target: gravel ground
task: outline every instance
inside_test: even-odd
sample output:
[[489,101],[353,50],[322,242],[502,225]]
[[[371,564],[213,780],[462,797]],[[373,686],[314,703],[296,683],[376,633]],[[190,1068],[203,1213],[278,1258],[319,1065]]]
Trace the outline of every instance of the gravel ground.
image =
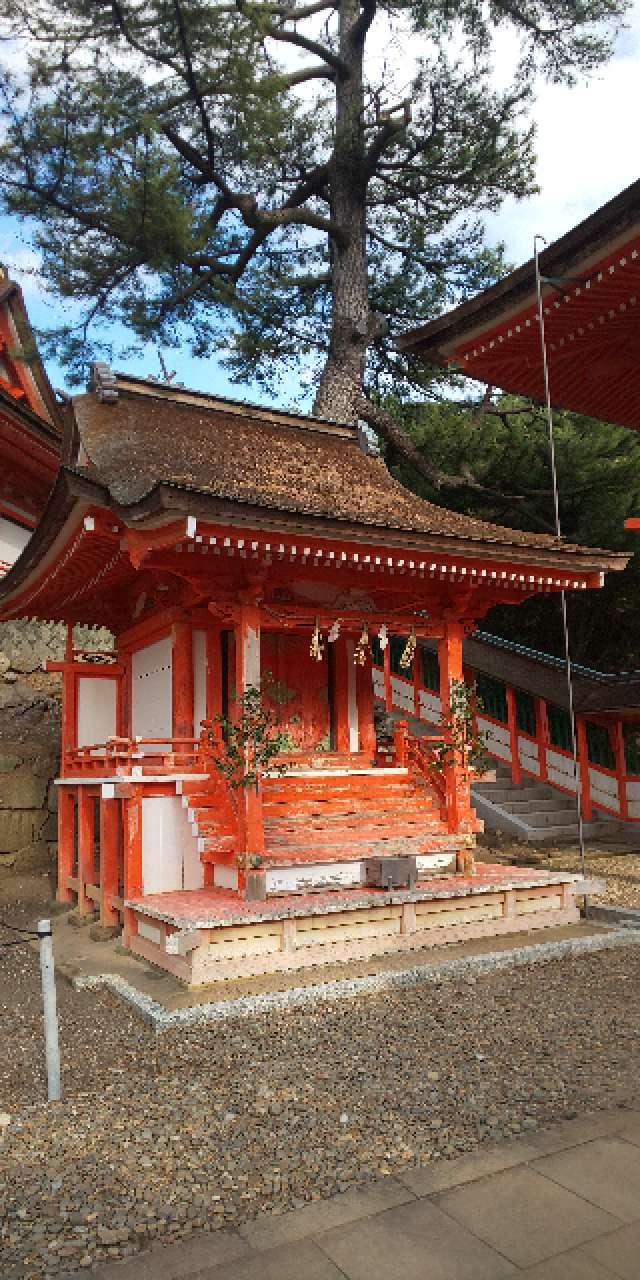
[[[605,881],[605,892],[600,895],[594,895],[592,902],[613,904],[626,907],[640,907],[640,854],[636,853],[609,855],[589,852],[587,854],[587,867],[590,874]],[[569,855],[559,852],[552,857],[553,870],[580,870],[578,852]]]
[[3,1280],[49,1277],[143,1250],[155,1238],[175,1239],[195,1229],[218,1227],[334,1193],[405,1167],[455,1156],[482,1143],[525,1132],[578,1112],[638,1102],[634,1086],[640,1074],[640,949],[633,948],[373,996],[156,1036],[109,993],[80,992],[58,985],[65,1103],[49,1108],[44,1103],[40,998],[36,956],[17,947],[1,952],[0,1017],[4,1049],[0,1062],[0,1108],[12,1116],[0,1149],[0,1197],[3,1209]]
[[[640,852],[633,850],[602,848],[592,844],[586,844],[586,867],[588,875],[605,881],[605,891],[600,895],[594,895],[590,900],[596,903],[605,903],[628,907],[640,906]],[[487,836],[478,852],[481,860],[495,861],[577,872],[581,870],[578,846],[539,847],[506,840],[492,842],[491,836]]]

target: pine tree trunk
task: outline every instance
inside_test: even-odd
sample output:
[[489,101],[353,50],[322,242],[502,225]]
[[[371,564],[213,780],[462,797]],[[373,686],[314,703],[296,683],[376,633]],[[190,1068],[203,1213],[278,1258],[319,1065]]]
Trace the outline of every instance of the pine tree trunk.
[[366,189],[363,82],[364,36],[359,36],[355,30],[360,14],[360,0],[340,0],[339,11],[340,56],[349,68],[349,75],[336,81],[336,132],[334,152],[331,164],[331,218],[343,228],[345,244],[331,243],[332,300],[332,320],[329,351],[313,409],[316,414],[347,422],[357,419],[356,397],[363,388],[366,354],[370,339],[371,317],[369,305],[366,253]]

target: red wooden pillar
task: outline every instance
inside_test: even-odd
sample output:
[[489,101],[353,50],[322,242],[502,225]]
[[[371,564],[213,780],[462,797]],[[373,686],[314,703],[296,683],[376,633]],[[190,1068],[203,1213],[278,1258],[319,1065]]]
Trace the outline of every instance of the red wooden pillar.
[[340,753],[350,753],[349,702],[349,655],[346,638],[341,634],[334,643],[334,710],[335,716],[336,750]]
[[60,772],[61,777],[68,775],[68,754],[77,748],[77,696],[76,675],[73,669],[74,653],[73,626],[68,623],[67,628],[64,667],[62,681],[61,716],[61,749]]
[[68,902],[73,901],[73,892],[68,885],[68,878],[72,876],[75,854],[75,802],[74,789],[69,786],[59,786],[58,791],[58,869],[57,900],[61,902]]
[[384,694],[385,708],[388,714],[392,711],[393,704],[392,680],[391,665],[391,647],[389,641],[383,651],[384,687]]
[[121,821],[120,802],[114,798],[106,798],[101,795],[100,806],[100,924],[104,926],[116,926],[119,922],[119,915],[112,903],[113,897],[118,896],[119,849],[120,845],[120,825]]
[[178,621],[173,624],[172,635],[172,737],[177,738],[191,738],[194,733],[194,687],[192,627],[188,621]]
[[78,817],[77,821],[78,837],[78,857],[77,861],[78,895],[77,907],[80,915],[91,914],[94,909],[93,902],[86,896],[86,885],[94,883],[95,873],[95,820],[94,799],[87,786],[78,786]]
[[[139,788],[128,786],[128,793],[123,801],[124,865],[124,900],[141,897],[143,890],[142,823],[142,798]],[[124,937],[125,943],[134,931],[135,913],[125,908]]]
[[582,816],[585,821],[592,821],[593,809],[591,799],[587,734],[586,729],[586,722],[583,716],[577,714],[575,718],[576,726],[576,737],[579,774],[580,799]]
[[547,707],[545,700],[540,697],[536,699],[536,738],[538,751],[539,769],[539,777],[541,781],[546,781],[548,777],[547,756],[547,749],[549,745],[549,733]]
[[413,688],[414,716],[419,720],[421,716],[420,698],[422,663],[421,647],[417,644],[412,663],[412,676]]
[[615,768],[618,788],[619,802],[619,811],[621,819],[627,820],[629,816],[628,801],[626,787],[626,781],[627,771],[624,732],[624,727],[621,719],[617,719],[611,726],[615,760]]
[[[438,652],[440,679],[440,696],[442,708],[442,721],[445,734],[451,706],[451,686],[454,681],[461,681],[463,677],[463,625],[457,621],[446,621],[444,629],[444,635],[438,642]],[[464,760],[457,758],[445,767],[447,823],[450,832],[457,833],[470,817],[469,785]]]
[[[260,629],[261,621],[259,608],[255,604],[245,603],[237,610],[234,630],[235,642],[234,648],[235,658],[235,692],[238,698],[251,687],[260,685]],[[262,811],[262,799],[259,786],[251,785],[243,788],[241,794],[244,801],[244,844],[246,853],[262,853],[264,849],[264,835]]]
[[206,718],[213,721],[222,714],[222,674],[221,651],[221,630],[219,626],[206,631]]
[[506,685],[506,698],[511,757],[511,775],[514,785],[520,785],[522,774],[519,758],[516,702],[515,689],[510,685]]
[[360,750],[373,760],[376,752],[376,741],[374,721],[374,698],[372,678],[372,662],[368,658],[365,664],[356,666],[356,691],[359,743]]
[[395,722],[394,733],[395,761],[397,767],[402,768],[406,767],[407,761],[407,743],[408,725],[406,720],[399,720]]

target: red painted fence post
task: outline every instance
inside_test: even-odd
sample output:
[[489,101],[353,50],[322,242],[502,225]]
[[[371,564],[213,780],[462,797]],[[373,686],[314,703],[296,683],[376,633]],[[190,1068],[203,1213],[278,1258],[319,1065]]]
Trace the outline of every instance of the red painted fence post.
[[539,771],[539,777],[541,781],[547,781],[548,776],[547,757],[546,753],[549,742],[549,734],[547,708],[545,700],[540,697],[536,699],[536,738],[538,751]]
[[627,771],[623,721],[619,719],[613,723],[612,731],[615,759],[615,767],[618,789],[620,818],[626,821],[629,817],[628,801],[626,787],[626,779]]
[[514,785],[520,785],[522,776],[521,766],[519,758],[517,716],[515,689],[510,685],[506,685],[506,698],[511,757],[511,775]]
[[394,742],[396,763],[397,767],[406,767],[407,759],[407,737],[408,725],[406,721],[402,720],[396,722],[394,730]]
[[579,780],[582,816],[585,821],[591,821],[593,816],[593,808],[591,798],[587,734],[586,729],[586,722],[583,716],[576,714],[576,735],[578,760],[580,776]]

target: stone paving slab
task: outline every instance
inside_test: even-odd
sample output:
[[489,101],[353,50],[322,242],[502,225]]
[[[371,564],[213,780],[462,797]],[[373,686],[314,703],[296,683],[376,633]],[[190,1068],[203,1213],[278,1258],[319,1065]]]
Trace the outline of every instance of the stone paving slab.
[[[582,1248],[564,1253],[519,1273],[525,1280],[615,1280],[615,1273],[606,1268],[601,1264],[593,1259],[589,1258]],[[637,1271],[633,1274],[637,1276]]]
[[640,1223],[636,1223],[622,1227],[613,1233],[591,1241],[582,1248],[585,1256],[611,1269],[620,1280],[637,1280],[640,1275]]
[[253,1249],[262,1250],[304,1238],[334,1227],[338,1227],[401,1205],[415,1199],[410,1191],[394,1178],[389,1177],[361,1190],[351,1190],[322,1201],[318,1201],[281,1215],[264,1216],[241,1226],[239,1232],[243,1239],[249,1243]]
[[[534,1169],[561,1186],[579,1195],[585,1200],[627,1222],[640,1220],[640,1149],[616,1136],[599,1138],[585,1145],[544,1157],[533,1165]],[[640,1256],[637,1269],[640,1275]]]
[[390,1210],[373,1218],[325,1233],[316,1239],[320,1247],[338,1266],[342,1275],[350,1280],[432,1280],[496,1280],[517,1275],[515,1267],[463,1226],[455,1222],[432,1202],[425,1200]]
[[240,1259],[254,1257],[253,1252],[235,1231],[229,1230],[195,1234],[179,1243],[156,1247],[138,1255],[129,1261],[109,1264],[91,1271],[92,1280],[130,1280],[183,1280],[191,1280],[202,1269],[218,1272],[221,1265],[229,1263],[236,1264]]
[[430,1166],[416,1169],[408,1169],[396,1175],[398,1180],[418,1197],[427,1197],[480,1179],[539,1157],[540,1153],[532,1143],[525,1140],[504,1143],[488,1149],[481,1149],[466,1156],[450,1160],[437,1162]]
[[434,1199],[440,1209],[521,1268],[534,1265],[621,1225],[620,1219],[586,1202],[580,1197],[552,1182],[533,1169],[525,1166],[517,1166],[476,1182],[441,1193]]
[[[287,1244],[268,1251],[262,1251],[238,1262],[199,1271],[191,1276],[189,1280],[345,1280],[344,1274],[312,1240],[299,1241],[293,1246]],[[156,1273],[156,1280],[167,1280],[161,1273]]]

